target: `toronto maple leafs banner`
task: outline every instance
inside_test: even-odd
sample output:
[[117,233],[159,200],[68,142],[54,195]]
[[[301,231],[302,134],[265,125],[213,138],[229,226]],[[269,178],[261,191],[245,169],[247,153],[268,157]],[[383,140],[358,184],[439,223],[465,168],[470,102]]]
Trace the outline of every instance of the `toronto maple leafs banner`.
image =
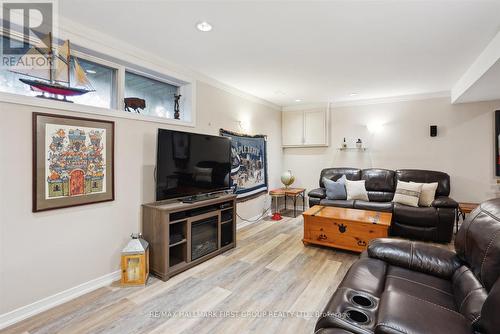
[[263,192],[266,192],[268,188],[267,165],[266,140],[266,135],[257,135],[253,136],[242,134],[220,129],[220,135],[230,138],[231,142],[231,155],[232,159],[231,168],[231,185],[238,197],[243,198]]

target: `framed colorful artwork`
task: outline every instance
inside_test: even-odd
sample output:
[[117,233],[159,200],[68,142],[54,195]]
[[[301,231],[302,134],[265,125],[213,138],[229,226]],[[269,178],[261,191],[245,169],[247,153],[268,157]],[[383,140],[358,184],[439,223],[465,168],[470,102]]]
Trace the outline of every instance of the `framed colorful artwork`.
[[33,212],[83,205],[114,200],[114,122],[76,117],[37,113],[33,113]]

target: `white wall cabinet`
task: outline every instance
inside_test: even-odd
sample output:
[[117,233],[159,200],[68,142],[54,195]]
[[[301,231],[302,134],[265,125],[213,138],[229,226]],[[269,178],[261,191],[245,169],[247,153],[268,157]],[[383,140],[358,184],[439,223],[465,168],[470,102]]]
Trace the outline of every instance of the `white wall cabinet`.
[[303,147],[324,146],[328,146],[328,108],[314,108],[316,109],[282,111],[282,147]]
[[291,111],[287,112],[283,112],[282,123],[282,142],[283,146],[298,146],[303,145],[304,138],[303,134],[304,130],[304,115],[303,111]]

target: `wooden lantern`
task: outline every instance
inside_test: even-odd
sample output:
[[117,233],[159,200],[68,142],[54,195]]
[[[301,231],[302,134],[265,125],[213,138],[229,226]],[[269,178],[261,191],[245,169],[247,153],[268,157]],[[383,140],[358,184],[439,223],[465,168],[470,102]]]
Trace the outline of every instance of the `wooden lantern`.
[[141,234],[131,234],[132,238],[127,245],[122,251],[121,258],[121,268],[122,272],[121,277],[121,285],[126,286],[140,286],[146,284],[149,274],[149,243],[143,239]]

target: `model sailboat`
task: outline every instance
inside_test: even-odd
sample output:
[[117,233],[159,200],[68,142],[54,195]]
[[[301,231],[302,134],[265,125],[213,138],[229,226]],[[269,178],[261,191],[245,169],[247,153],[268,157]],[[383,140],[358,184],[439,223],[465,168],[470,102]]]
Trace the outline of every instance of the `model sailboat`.
[[[53,49],[51,32],[42,40],[49,48],[45,49],[34,46],[28,50],[28,52],[21,57],[20,61],[26,63],[30,63],[29,59],[41,55],[45,57],[50,65],[49,69],[44,69],[32,67],[13,71],[13,72],[26,75],[34,79],[19,78],[20,81],[30,86],[32,90],[44,93],[38,97],[51,98],[61,100],[57,97],[62,96],[62,100],[70,102],[65,98],[68,96],[77,96],[85,94],[89,92],[95,91],[82,68],[75,57],[73,60],[73,67],[71,61],[70,43],[68,39],[58,48],[57,55]],[[75,82],[73,88],[71,81],[70,70],[73,70]],[[47,97],[46,93],[50,94]]]

